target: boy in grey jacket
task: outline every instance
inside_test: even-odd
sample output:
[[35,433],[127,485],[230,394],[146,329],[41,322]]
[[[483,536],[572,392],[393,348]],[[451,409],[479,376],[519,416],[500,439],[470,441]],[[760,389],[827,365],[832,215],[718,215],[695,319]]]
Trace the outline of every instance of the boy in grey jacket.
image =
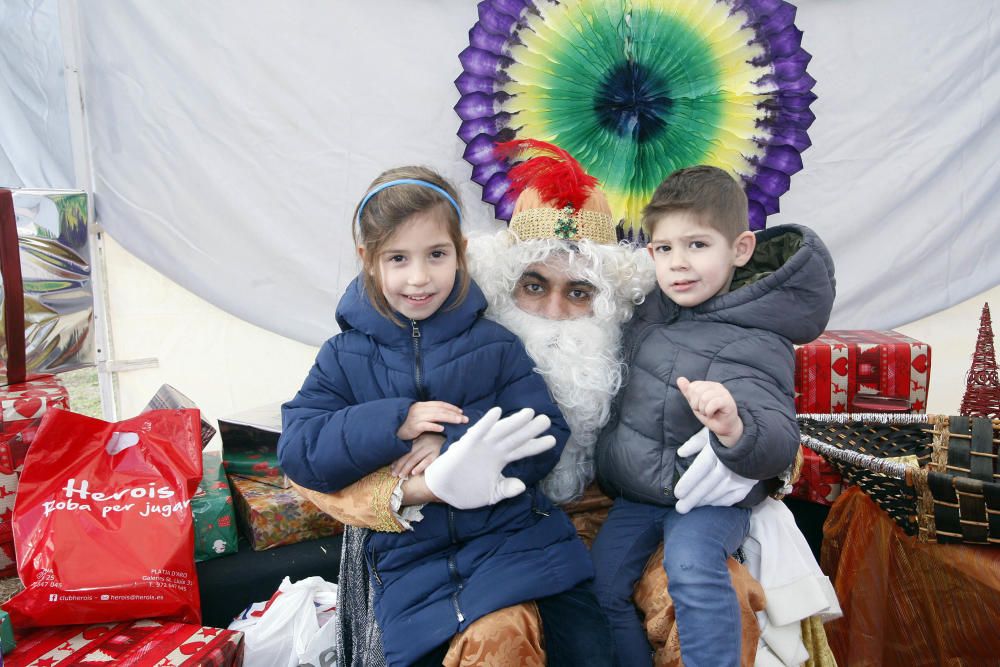
[[[828,320],[835,292],[832,260],[820,239],[807,228],[789,225],[753,232],[748,231],[747,199],[739,183],[719,168],[700,166],[676,171],[658,187],[643,214],[659,288],[650,293],[626,328],[624,341],[628,380],[617,397],[613,413],[597,444],[598,481],[615,502],[594,544],[595,590],[612,626],[621,665],[651,665],[650,647],[631,598],[634,585],[661,538],[665,544],[664,564],[675,609],[682,657],[686,667],[739,665],[740,614],[725,562],[747,536],[750,510],[774,489],[773,480],[792,464],[799,444],[794,408],[793,343],[808,343],[822,332]],[[676,509],[675,485],[693,459],[677,455],[679,447],[704,427],[709,431],[709,453],[738,476],[760,480],[735,507],[704,506],[682,513]]]

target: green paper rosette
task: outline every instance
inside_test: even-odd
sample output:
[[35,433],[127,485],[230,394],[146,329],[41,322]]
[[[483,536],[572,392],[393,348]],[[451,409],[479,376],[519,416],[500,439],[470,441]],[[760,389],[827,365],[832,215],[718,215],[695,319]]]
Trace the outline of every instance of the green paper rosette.
[[493,155],[494,144],[517,138],[533,138],[555,143],[578,159],[585,169],[601,181],[625,236],[636,240],[641,210],[658,184],[674,170],[699,163],[726,169],[745,184],[752,229],[764,228],[767,216],[779,210],[778,200],[789,188],[791,175],[802,168],[801,154],[810,144],[807,130],[813,121],[814,79],[805,71],[811,56],[801,48],[801,31],[794,25],[795,6],[780,0],[657,0],[614,2],[595,0],[487,0],[479,4],[479,19],[470,32],[470,46],[459,55],[464,71],[455,82],[462,96],[454,108],[462,120],[458,134],[467,144],[464,156],[473,166],[472,179],[483,186],[483,199],[495,206],[496,217],[508,221],[515,202],[506,173],[511,165]]

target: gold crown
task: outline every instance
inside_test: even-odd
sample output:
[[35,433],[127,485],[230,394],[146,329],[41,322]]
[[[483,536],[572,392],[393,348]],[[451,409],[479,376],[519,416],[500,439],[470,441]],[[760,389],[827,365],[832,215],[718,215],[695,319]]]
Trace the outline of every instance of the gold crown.
[[597,244],[617,244],[617,237],[614,221],[606,197],[600,190],[594,189],[579,211],[570,206],[556,208],[543,201],[538,191],[533,188],[527,188],[518,196],[510,223],[510,229],[522,240],[547,239],[575,240],[588,239]]

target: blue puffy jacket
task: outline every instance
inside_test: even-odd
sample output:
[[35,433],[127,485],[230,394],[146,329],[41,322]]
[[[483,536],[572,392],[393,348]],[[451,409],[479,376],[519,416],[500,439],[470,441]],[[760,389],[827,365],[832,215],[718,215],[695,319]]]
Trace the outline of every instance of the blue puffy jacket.
[[404,533],[372,533],[365,547],[375,598],[375,616],[382,630],[386,659],[390,665],[406,665],[449,639],[479,617],[507,606],[565,591],[593,576],[589,555],[568,518],[536,486],[555,465],[569,434],[567,425],[519,340],[507,330],[481,316],[487,305],[479,288],[473,283],[465,300],[453,309],[454,292],[440,310],[426,320],[401,327],[376,312],[365,295],[360,279],[353,281],[339,305],[336,316],[343,332],[325,343],[297,396],[283,406],[283,432],[277,449],[284,472],[302,486],[324,492],[338,491],[408,453],[411,444],[395,436],[414,401],[441,400],[461,407],[470,420],[467,426],[446,425],[446,449],[490,408],[498,404],[506,415],[527,406],[550,417],[557,445],[550,451],[509,464],[503,473],[522,479],[528,487],[525,494],[478,510],[459,510],[438,502],[423,507],[424,518]]

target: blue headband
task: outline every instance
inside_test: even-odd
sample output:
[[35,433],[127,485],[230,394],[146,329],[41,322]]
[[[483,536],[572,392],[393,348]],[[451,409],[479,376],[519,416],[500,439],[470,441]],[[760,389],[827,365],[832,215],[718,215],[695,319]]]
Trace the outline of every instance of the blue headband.
[[359,225],[363,211],[366,205],[372,197],[383,190],[393,186],[407,184],[416,185],[428,188],[442,195],[454,208],[458,216],[460,226],[462,221],[462,215],[458,204],[452,196],[442,188],[432,183],[423,180],[415,179],[406,178],[389,181],[381,184],[375,187],[366,194],[358,208],[358,212],[357,221]]

